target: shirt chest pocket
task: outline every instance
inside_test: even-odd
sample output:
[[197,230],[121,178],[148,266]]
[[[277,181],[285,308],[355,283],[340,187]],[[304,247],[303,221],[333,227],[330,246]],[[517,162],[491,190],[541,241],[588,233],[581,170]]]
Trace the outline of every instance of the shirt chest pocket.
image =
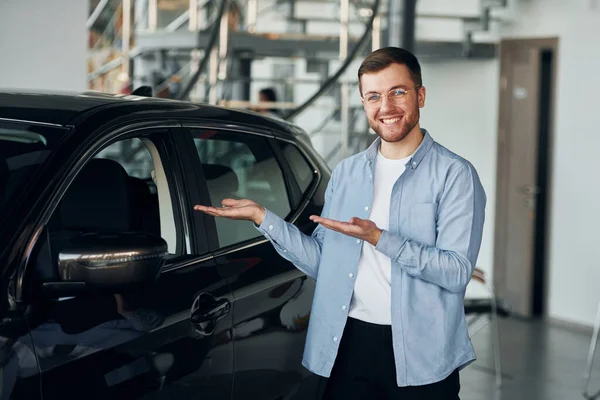
[[423,244],[431,246],[435,245],[437,234],[436,218],[437,212],[437,203],[416,203],[411,206],[409,217],[409,225],[410,239],[417,241]]

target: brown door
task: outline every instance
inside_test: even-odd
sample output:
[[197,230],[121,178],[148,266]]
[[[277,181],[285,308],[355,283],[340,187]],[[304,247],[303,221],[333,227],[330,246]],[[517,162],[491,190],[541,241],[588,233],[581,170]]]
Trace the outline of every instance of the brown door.
[[500,51],[501,72],[500,85],[496,206],[494,271],[494,279],[498,297],[506,301],[515,313],[526,317],[543,314],[543,304],[545,297],[545,286],[544,281],[545,239],[547,235],[546,212],[549,183],[549,145],[551,136],[552,100],[557,43],[557,39],[537,39],[533,40],[506,40],[501,42]]

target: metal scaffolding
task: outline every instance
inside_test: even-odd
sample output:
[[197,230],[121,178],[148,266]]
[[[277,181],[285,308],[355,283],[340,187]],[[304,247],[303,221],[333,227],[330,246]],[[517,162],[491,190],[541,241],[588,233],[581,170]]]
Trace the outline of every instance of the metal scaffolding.
[[[336,122],[336,129],[340,136],[340,156],[352,154],[351,139],[354,134],[350,90],[356,83],[346,77],[344,73],[352,61],[383,45],[401,46],[421,57],[434,57],[438,59],[479,58],[496,58],[496,43],[474,43],[473,32],[489,30],[491,8],[506,6],[506,0],[481,0],[480,16],[447,16],[464,21],[464,40],[452,41],[422,41],[415,37],[415,20],[431,16],[417,14],[417,0],[204,0],[182,0],[177,2],[179,9],[162,11],[159,0],[121,0],[112,19],[113,26],[101,27],[102,35],[114,35],[109,38],[100,38],[97,43],[108,42],[116,54],[90,71],[88,78],[91,89],[103,88],[97,84],[118,69],[117,78],[131,89],[142,84],[153,87],[155,95],[246,108],[269,106],[282,110],[285,119],[294,120],[301,114],[314,108],[320,98],[334,96],[328,118]],[[250,85],[257,80],[251,74],[253,61],[274,57],[292,60],[305,59],[307,66],[319,72],[319,88],[300,105],[288,99],[269,104],[250,103]],[[111,2],[101,0],[88,19],[88,28],[97,27]],[[262,23],[265,13],[273,13],[286,24],[287,29],[268,31]],[[300,11],[312,7],[337,9],[337,13],[322,13],[317,16],[305,17]],[[279,83],[290,86],[299,85],[308,80],[286,77]],[[332,61],[341,65],[334,73],[328,74]],[[310,29],[311,24],[319,24],[327,34]],[[103,54],[96,43],[91,54]],[[369,129],[365,124],[358,134],[365,135]],[[357,35],[358,27],[362,27],[362,35]],[[320,109],[328,106],[319,103]],[[331,28],[337,26],[337,33]]]

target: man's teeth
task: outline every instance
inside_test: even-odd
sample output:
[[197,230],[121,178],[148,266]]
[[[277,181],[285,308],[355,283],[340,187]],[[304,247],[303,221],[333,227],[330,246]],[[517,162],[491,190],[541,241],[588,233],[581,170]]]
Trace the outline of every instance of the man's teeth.
[[399,118],[394,118],[390,119],[384,119],[382,120],[384,124],[391,124],[395,123],[401,119]]

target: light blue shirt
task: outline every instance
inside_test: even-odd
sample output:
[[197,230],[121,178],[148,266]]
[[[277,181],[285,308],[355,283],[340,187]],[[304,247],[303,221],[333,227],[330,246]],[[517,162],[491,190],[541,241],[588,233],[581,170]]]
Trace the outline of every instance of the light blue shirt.
[[[391,259],[391,313],[394,353],[398,386],[425,385],[443,380],[456,369],[461,369],[475,360],[475,353],[469,337],[463,303],[466,287],[474,270],[481,242],[486,196],[474,167],[467,161],[434,141],[426,130],[422,130],[425,137],[406,166],[406,170],[394,184],[390,206],[389,230],[384,230],[375,248]],[[315,374],[328,377],[332,370],[347,319],[362,246],[361,240],[318,226],[310,237],[304,234],[294,226],[267,210],[263,223],[258,228],[274,245],[278,253],[317,282],[304,352],[303,365]],[[334,170],[327,188],[322,216],[346,222],[353,217],[368,219],[373,198],[375,162],[380,142],[379,137],[367,150],[342,161]]]

